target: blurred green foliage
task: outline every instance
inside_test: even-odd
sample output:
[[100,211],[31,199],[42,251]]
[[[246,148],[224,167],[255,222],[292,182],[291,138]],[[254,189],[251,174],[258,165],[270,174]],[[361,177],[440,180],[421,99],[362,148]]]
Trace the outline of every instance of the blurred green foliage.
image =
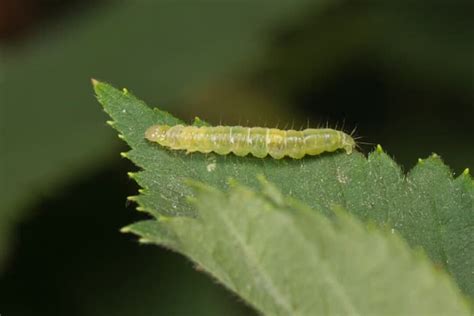
[[266,49],[262,63],[249,79],[263,90],[294,106],[292,110],[311,118],[312,122],[329,120],[333,125],[344,120],[349,127],[358,126],[360,134],[370,142],[380,143],[405,166],[413,166],[417,158],[437,151],[458,174],[466,167],[474,167],[474,146],[470,146],[474,135],[474,61],[474,2],[462,0],[400,3],[396,1],[386,0],[382,1],[342,1],[322,12],[308,11],[304,18],[283,24]]

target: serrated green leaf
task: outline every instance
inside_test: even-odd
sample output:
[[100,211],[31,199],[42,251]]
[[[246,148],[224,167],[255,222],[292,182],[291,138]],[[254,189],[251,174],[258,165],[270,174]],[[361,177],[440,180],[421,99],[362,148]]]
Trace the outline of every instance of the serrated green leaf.
[[474,197],[472,193],[473,182],[469,174],[453,180],[451,173],[437,155],[420,162],[406,177],[395,163],[380,147],[366,158],[360,152],[349,155],[342,153],[327,154],[298,160],[286,159],[280,160],[246,157],[207,155],[198,153],[187,155],[181,151],[171,151],[145,140],[144,131],[153,124],[176,124],[182,122],[169,114],[156,109],[152,110],[129,93],[122,92],[104,83],[95,83],[95,91],[106,112],[113,118],[115,127],[133,149],[125,155],[144,170],[132,175],[144,190],[136,199],[142,209],[156,217],[165,216],[196,216],[196,211],[186,200],[194,194],[182,180],[189,178],[212,185],[222,190],[227,189],[230,178],[255,189],[258,183],[255,175],[263,175],[278,186],[284,194],[296,199],[328,216],[332,216],[333,205],[340,205],[364,221],[372,221],[402,235],[412,247],[422,247],[436,264],[450,272],[465,293],[472,296],[474,292],[474,275],[472,269],[474,265],[474,231],[468,227],[474,227]]
[[145,238],[144,242],[151,242],[167,246],[187,255],[224,284],[266,315],[468,315],[467,305],[460,297],[457,289],[445,274],[435,270],[425,256],[414,256],[405,243],[396,235],[374,229],[367,231],[360,223],[343,211],[337,211],[333,222],[318,212],[307,208],[288,200],[275,188],[267,183],[263,186],[266,194],[257,193],[245,187],[235,186],[226,193],[201,184],[194,186],[197,191],[195,205],[199,218],[177,217],[146,221],[131,225],[126,229]]

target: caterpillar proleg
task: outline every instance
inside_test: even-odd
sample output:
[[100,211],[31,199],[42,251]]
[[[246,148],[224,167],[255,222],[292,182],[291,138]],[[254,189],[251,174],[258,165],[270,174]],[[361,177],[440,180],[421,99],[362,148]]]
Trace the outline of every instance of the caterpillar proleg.
[[238,156],[245,156],[249,153],[258,158],[262,158],[268,155],[275,159],[280,159],[286,156],[296,159],[302,158],[306,155],[317,155],[323,152],[332,152],[342,148],[347,154],[351,154],[356,144],[354,139],[349,135],[341,131],[327,128],[322,129],[284,130],[270,128],[254,127],[228,126],[202,127],[179,125],[172,126],[166,125],[154,125],[147,129],[145,136],[148,140],[170,148],[174,150],[185,150],[189,152],[200,152],[205,153],[214,152],[221,155],[226,155],[232,152]]

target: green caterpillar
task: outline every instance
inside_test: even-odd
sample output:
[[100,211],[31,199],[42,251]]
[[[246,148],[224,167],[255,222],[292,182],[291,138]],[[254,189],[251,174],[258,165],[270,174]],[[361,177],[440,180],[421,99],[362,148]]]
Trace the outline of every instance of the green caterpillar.
[[221,155],[226,155],[232,152],[238,156],[245,156],[249,153],[258,158],[262,158],[268,155],[275,159],[280,159],[286,156],[296,159],[300,159],[306,155],[317,155],[323,152],[332,152],[342,148],[347,154],[351,154],[356,145],[355,140],[349,135],[341,131],[325,128],[326,129],[284,130],[271,128],[232,126],[201,127],[180,125],[171,126],[167,125],[153,125],[145,133],[145,138],[151,141],[174,150],[185,150],[189,152],[200,152],[205,153],[214,152]]

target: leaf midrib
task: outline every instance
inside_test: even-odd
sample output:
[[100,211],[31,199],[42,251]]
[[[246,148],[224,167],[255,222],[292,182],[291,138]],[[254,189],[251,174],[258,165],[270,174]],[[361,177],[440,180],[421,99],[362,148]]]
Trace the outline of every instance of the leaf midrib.
[[262,267],[257,258],[251,247],[249,247],[240,233],[232,224],[232,221],[224,214],[222,214],[226,212],[216,212],[217,216],[220,218],[230,234],[233,236],[240,246],[242,251],[245,255],[244,257],[247,262],[251,266],[255,267],[257,272],[260,274],[260,278],[263,282],[263,287],[269,290],[270,296],[274,298],[275,303],[283,308],[288,315],[296,315],[291,305],[286,299],[275,284]]

